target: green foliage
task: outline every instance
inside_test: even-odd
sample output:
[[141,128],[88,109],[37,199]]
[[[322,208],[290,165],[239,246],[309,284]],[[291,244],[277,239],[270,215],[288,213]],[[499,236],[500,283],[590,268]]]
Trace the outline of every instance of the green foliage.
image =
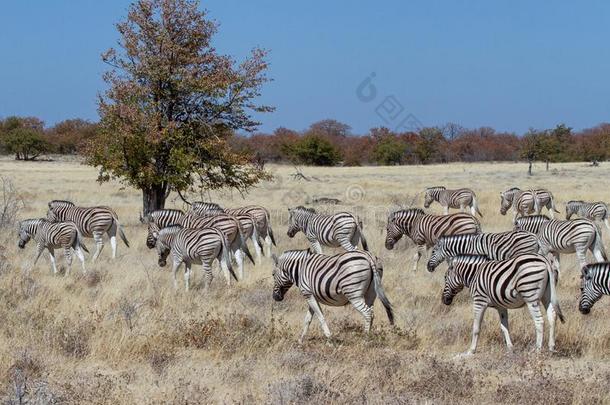
[[297,162],[308,165],[327,166],[333,166],[340,162],[341,158],[340,151],[329,141],[322,136],[314,135],[308,135],[303,137],[297,142],[290,146],[292,156]]
[[213,189],[228,187],[244,190],[268,176],[247,154],[233,151],[227,142],[237,130],[254,131],[260,123],[251,117],[252,112],[268,112],[273,108],[254,103],[266,81],[266,52],[255,48],[250,57],[238,65],[230,56],[219,54],[212,45],[212,39],[217,30],[217,23],[208,19],[196,0],[140,0],[130,6],[127,19],[116,25],[120,35],[119,49],[110,49],[101,57],[112,69],[103,76],[109,88],[98,102],[101,119],[98,134],[89,141],[86,149],[87,163],[100,168],[100,182],[116,178],[144,191],[144,212],[162,207],[170,190],[183,191],[194,188]]
[[9,153],[14,154],[16,160],[34,160],[42,154],[49,151],[50,145],[44,138],[41,132],[34,129],[25,127],[17,127],[8,132],[3,138],[4,149]]
[[378,141],[373,150],[373,157],[376,162],[381,165],[398,165],[402,162],[407,149],[407,146],[393,135],[389,135],[383,137]]
[[423,128],[419,133],[420,139],[415,149],[415,152],[421,162],[424,164],[434,161],[445,161],[443,154],[447,143],[440,129],[436,128]]

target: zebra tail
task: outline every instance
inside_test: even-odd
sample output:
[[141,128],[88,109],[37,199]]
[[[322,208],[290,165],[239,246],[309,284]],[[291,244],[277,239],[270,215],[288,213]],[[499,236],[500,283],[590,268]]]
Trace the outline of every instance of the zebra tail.
[[124,232],[123,227],[119,222],[117,217],[115,217],[114,220],[116,223],[118,232],[120,237],[124,243],[128,248],[130,247],[129,243]]
[[232,265],[230,250],[228,241],[225,234],[218,230],[217,231],[221,238],[222,250],[220,254],[219,260],[224,260],[226,264],[228,270],[233,278],[238,282],[238,279]]
[[601,253],[604,260],[604,261],[608,261],[608,259],[603,242],[601,232],[597,224],[594,224],[595,228],[595,242],[594,242],[597,249],[599,249]]
[[381,278],[381,274],[383,270],[381,266],[374,261],[371,266],[373,273],[374,286],[376,294],[379,298],[383,305],[386,311],[390,324],[394,326],[394,316],[392,306],[390,302],[385,294],[382,283]]
[[358,218],[357,223],[358,230],[363,248],[364,251],[369,251],[368,246],[368,244],[363,232],[363,224],[360,218]]
[[240,241],[240,248],[246,255],[252,263],[253,264],[255,264],[254,258],[249,250],[246,240],[244,236],[243,231],[239,222],[236,218],[235,220],[237,224]]
[[264,250],[263,247],[260,237],[259,237],[255,219],[251,217],[252,227],[253,227],[252,240],[258,245],[261,250]]
[[473,205],[476,212],[482,219],[483,215],[479,209],[478,203],[476,197],[477,196],[473,196]]
[[90,253],[83,241],[83,239],[82,235],[78,229],[77,227],[76,230],[77,234],[73,244],[73,248],[74,250],[77,246],[87,253]]
[[532,189],[531,191],[533,200],[534,202],[534,210],[536,214],[539,214],[541,209],[540,207],[538,198],[535,190]]
[[271,225],[270,216],[268,211],[266,210],[267,228],[267,232],[271,240],[273,245],[277,247],[277,246],[273,232]]
[[551,295],[551,302],[554,308],[557,315],[562,323],[565,323],[565,319],[562,312],[558,301],[557,300],[556,285],[555,274],[555,270],[554,266],[556,262],[554,258],[552,264],[548,269],[549,275],[549,279]]

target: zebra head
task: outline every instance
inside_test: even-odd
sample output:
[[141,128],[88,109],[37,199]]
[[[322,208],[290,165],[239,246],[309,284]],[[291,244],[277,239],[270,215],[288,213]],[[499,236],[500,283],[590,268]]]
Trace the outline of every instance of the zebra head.
[[297,207],[292,209],[288,209],[289,215],[289,220],[287,234],[288,237],[292,238],[300,231],[305,231],[306,224],[310,216],[316,213],[315,209],[310,208],[306,208],[302,206]]
[[444,246],[444,238],[440,238],[434,246],[430,255],[427,265],[427,270],[432,273],[446,258],[447,260],[447,255]]
[[442,302],[446,305],[451,305],[453,299],[465,286],[469,288],[473,276],[479,264],[489,261],[485,256],[469,255],[461,255],[454,258],[448,258],[448,269],[445,276],[445,283],[442,295]]
[[566,214],[566,220],[570,219],[572,215],[576,214],[578,211],[579,206],[584,202],[582,201],[576,201],[572,200],[567,202],[565,206]]
[[167,258],[171,250],[171,246],[173,242],[175,235],[184,228],[179,225],[171,225],[169,226],[157,231],[153,230],[152,235],[155,240],[155,246],[157,250],[158,256],[158,265],[161,267],[165,267],[167,260]]
[[45,219],[29,219],[20,221],[18,225],[19,235],[18,247],[21,249],[24,249],[26,244],[29,242],[32,237],[37,231],[37,230],[40,225]]
[[608,271],[603,272],[603,268],[598,264],[591,264],[583,267],[581,273],[581,294],[579,302],[579,311],[583,314],[589,314],[591,309],[595,302],[599,300],[603,294],[602,286],[599,281],[602,279],[608,281]]
[[506,215],[507,211],[512,206],[515,194],[521,189],[514,187],[513,188],[506,190],[505,191],[500,193],[501,199],[501,206],[500,211],[501,215]]
[[385,246],[387,250],[392,250],[397,241],[401,239],[404,233],[410,234],[412,225],[416,218],[424,214],[423,210],[419,208],[412,208],[408,209],[392,212],[388,217],[386,228],[386,233]]
[[146,246],[150,249],[152,249],[156,247],[159,232],[160,230],[159,226],[154,222],[152,222],[152,221],[148,223],[148,229],[146,241]]
[[425,197],[424,206],[425,208],[429,208],[432,203],[433,202],[437,200],[438,200],[440,191],[446,190],[446,187],[442,186],[436,186],[434,187],[430,187],[425,190]]
[[293,284],[293,280],[290,273],[290,269],[286,262],[285,257],[286,253],[283,253],[278,260],[276,255],[272,253],[272,259],[274,263],[273,273],[272,273],[274,281],[273,293],[272,295],[274,300],[279,302],[283,300],[286,292],[288,291]]

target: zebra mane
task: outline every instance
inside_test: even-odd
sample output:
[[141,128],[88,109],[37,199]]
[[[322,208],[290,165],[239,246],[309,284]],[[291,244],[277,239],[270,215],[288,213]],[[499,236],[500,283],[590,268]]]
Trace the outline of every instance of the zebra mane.
[[522,190],[518,187],[514,187],[510,188],[504,191],[507,192],[519,191]]
[[176,224],[172,224],[174,225],[169,225],[159,230],[159,233],[167,233],[169,232],[182,230],[184,228],[182,225]]
[[51,206],[58,203],[72,206],[76,205],[71,201],[67,200],[52,200],[48,203],[48,207],[51,208]]
[[31,219],[26,219],[22,220],[19,222],[19,226],[22,227],[27,226],[31,224],[38,223],[48,222],[46,218],[29,218]]
[[531,215],[520,217],[516,219],[516,222],[523,220],[533,220],[540,219],[551,220],[551,218],[546,215],[542,214],[537,214],[539,215]]
[[426,191],[433,190],[446,190],[446,187],[444,186],[431,186],[433,187],[428,187],[427,186]]
[[308,208],[303,206],[298,206],[294,208],[293,209],[293,210],[300,211],[305,211],[311,213],[316,213],[316,210],[312,208]]
[[585,203],[585,201],[583,200],[571,200],[565,203],[568,204],[581,203]]
[[451,264],[478,264],[490,261],[487,257],[488,256],[480,255],[476,255],[462,254],[460,255],[454,256],[454,257],[450,259]]
[[218,203],[201,201],[196,201],[198,202],[193,202],[192,205],[193,207],[202,206],[210,208],[222,209],[222,208]]
[[414,208],[403,208],[394,210],[389,213],[388,218],[389,221],[393,221],[398,213],[406,213],[413,212],[417,214],[425,214],[425,211],[421,208],[416,208],[418,207]]

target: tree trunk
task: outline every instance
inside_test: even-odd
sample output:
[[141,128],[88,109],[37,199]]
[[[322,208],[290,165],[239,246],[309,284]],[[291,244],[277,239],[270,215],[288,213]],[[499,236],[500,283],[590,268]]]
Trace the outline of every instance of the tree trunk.
[[531,177],[532,173],[532,162],[530,159],[529,164],[528,171],[528,175],[530,175]]
[[156,185],[148,188],[144,188],[142,191],[143,197],[143,215],[146,215],[153,211],[164,208],[167,195],[167,185]]
[[549,162],[547,159],[546,164],[546,171],[550,170],[549,169]]

